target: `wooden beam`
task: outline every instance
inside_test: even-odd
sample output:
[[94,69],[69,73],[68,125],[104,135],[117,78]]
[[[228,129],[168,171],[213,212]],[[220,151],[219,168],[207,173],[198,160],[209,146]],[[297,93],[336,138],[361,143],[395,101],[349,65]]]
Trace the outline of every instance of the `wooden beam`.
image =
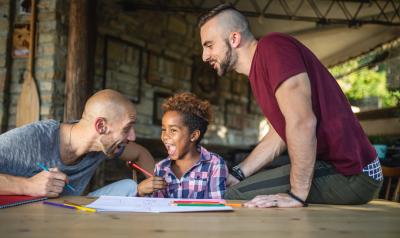
[[96,0],[71,0],[70,3],[69,22],[68,53],[66,79],[66,86],[65,90],[66,98],[64,110],[64,120],[67,121],[80,119],[83,111],[85,101],[92,92],[93,85],[94,63],[95,36],[96,34]]

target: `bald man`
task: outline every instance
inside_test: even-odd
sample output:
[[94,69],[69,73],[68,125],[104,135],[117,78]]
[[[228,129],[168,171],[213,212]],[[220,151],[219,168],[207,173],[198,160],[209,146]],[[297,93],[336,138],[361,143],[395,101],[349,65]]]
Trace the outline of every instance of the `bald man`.
[[[98,165],[106,159],[118,159],[134,161],[149,171],[154,171],[154,160],[148,151],[143,147],[135,143],[135,135],[134,126],[136,118],[136,113],[134,105],[118,92],[111,90],[102,90],[88,99],[82,117],[78,122],[71,124],[50,120],[41,121],[8,131],[0,136],[0,195],[23,195],[56,197],[60,195],[81,195],[94,173]],[[107,186],[89,194],[93,196],[108,195],[131,196],[136,195],[136,182],[130,179],[126,179]],[[44,171],[38,164],[44,164],[51,171]],[[73,190],[65,186],[67,181],[75,189]]]
[[[348,204],[361,204],[370,201],[379,190],[382,182],[382,171],[376,154],[353,113],[349,103],[334,78],[312,52],[293,37],[279,33],[272,33],[262,37],[257,41],[251,32],[246,18],[237,10],[227,3],[216,7],[199,19],[199,24],[201,41],[203,48],[203,60],[211,65],[221,77],[230,70],[248,76],[253,93],[262,111],[270,124],[270,130],[245,160],[233,168],[228,179],[229,188],[224,196],[229,199],[253,199],[244,205],[251,207],[303,207],[309,203]],[[288,150],[291,163],[272,170],[261,170],[285,150]]]

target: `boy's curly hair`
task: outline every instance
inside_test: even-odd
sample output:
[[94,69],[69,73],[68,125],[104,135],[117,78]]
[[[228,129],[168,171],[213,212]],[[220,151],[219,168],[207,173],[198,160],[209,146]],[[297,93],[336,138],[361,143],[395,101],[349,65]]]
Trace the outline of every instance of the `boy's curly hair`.
[[203,137],[212,118],[212,114],[210,104],[208,101],[199,99],[196,95],[188,92],[184,92],[175,95],[169,98],[163,103],[162,108],[165,113],[169,111],[175,111],[180,112],[183,116],[183,122],[189,129],[190,134],[197,129],[200,131],[200,136],[196,143],[197,145]]

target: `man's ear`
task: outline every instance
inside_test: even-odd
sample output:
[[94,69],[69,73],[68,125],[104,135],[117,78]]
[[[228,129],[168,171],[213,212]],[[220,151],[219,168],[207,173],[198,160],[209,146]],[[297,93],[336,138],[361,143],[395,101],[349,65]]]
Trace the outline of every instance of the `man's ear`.
[[99,117],[95,119],[95,129],[97,133],[101,134],[105,134],[107,130],[106,119],[102,117]]
[[190,140],[190,141],[194,143],[195,142],[198,140],[201,134],[200,130],[197,129],[195,130],[191,133]]
[[230,43],[232,47],[232,48],[236,48],[240,45],[241,39],[241,34],[238,32],[232,32],[230,35]]

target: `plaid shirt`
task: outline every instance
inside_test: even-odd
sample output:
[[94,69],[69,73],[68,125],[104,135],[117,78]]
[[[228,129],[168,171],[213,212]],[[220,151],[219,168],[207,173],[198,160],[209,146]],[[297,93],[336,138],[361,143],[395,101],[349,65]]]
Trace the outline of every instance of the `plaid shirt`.
[[224,160],[219,155],[209,152],[204,148],[200,146],[198,149],[200,153],[200,159],[193,167],[183,174],[180,180],[176,177],[171,168],[171,161],[169,157],[156,164],[154,175],[164,178],[168,184],[166,188],[153,193],[153,197],[179,198],[202,199],[222,199],[226,188],[226,181],[228,174],[228,170]]

